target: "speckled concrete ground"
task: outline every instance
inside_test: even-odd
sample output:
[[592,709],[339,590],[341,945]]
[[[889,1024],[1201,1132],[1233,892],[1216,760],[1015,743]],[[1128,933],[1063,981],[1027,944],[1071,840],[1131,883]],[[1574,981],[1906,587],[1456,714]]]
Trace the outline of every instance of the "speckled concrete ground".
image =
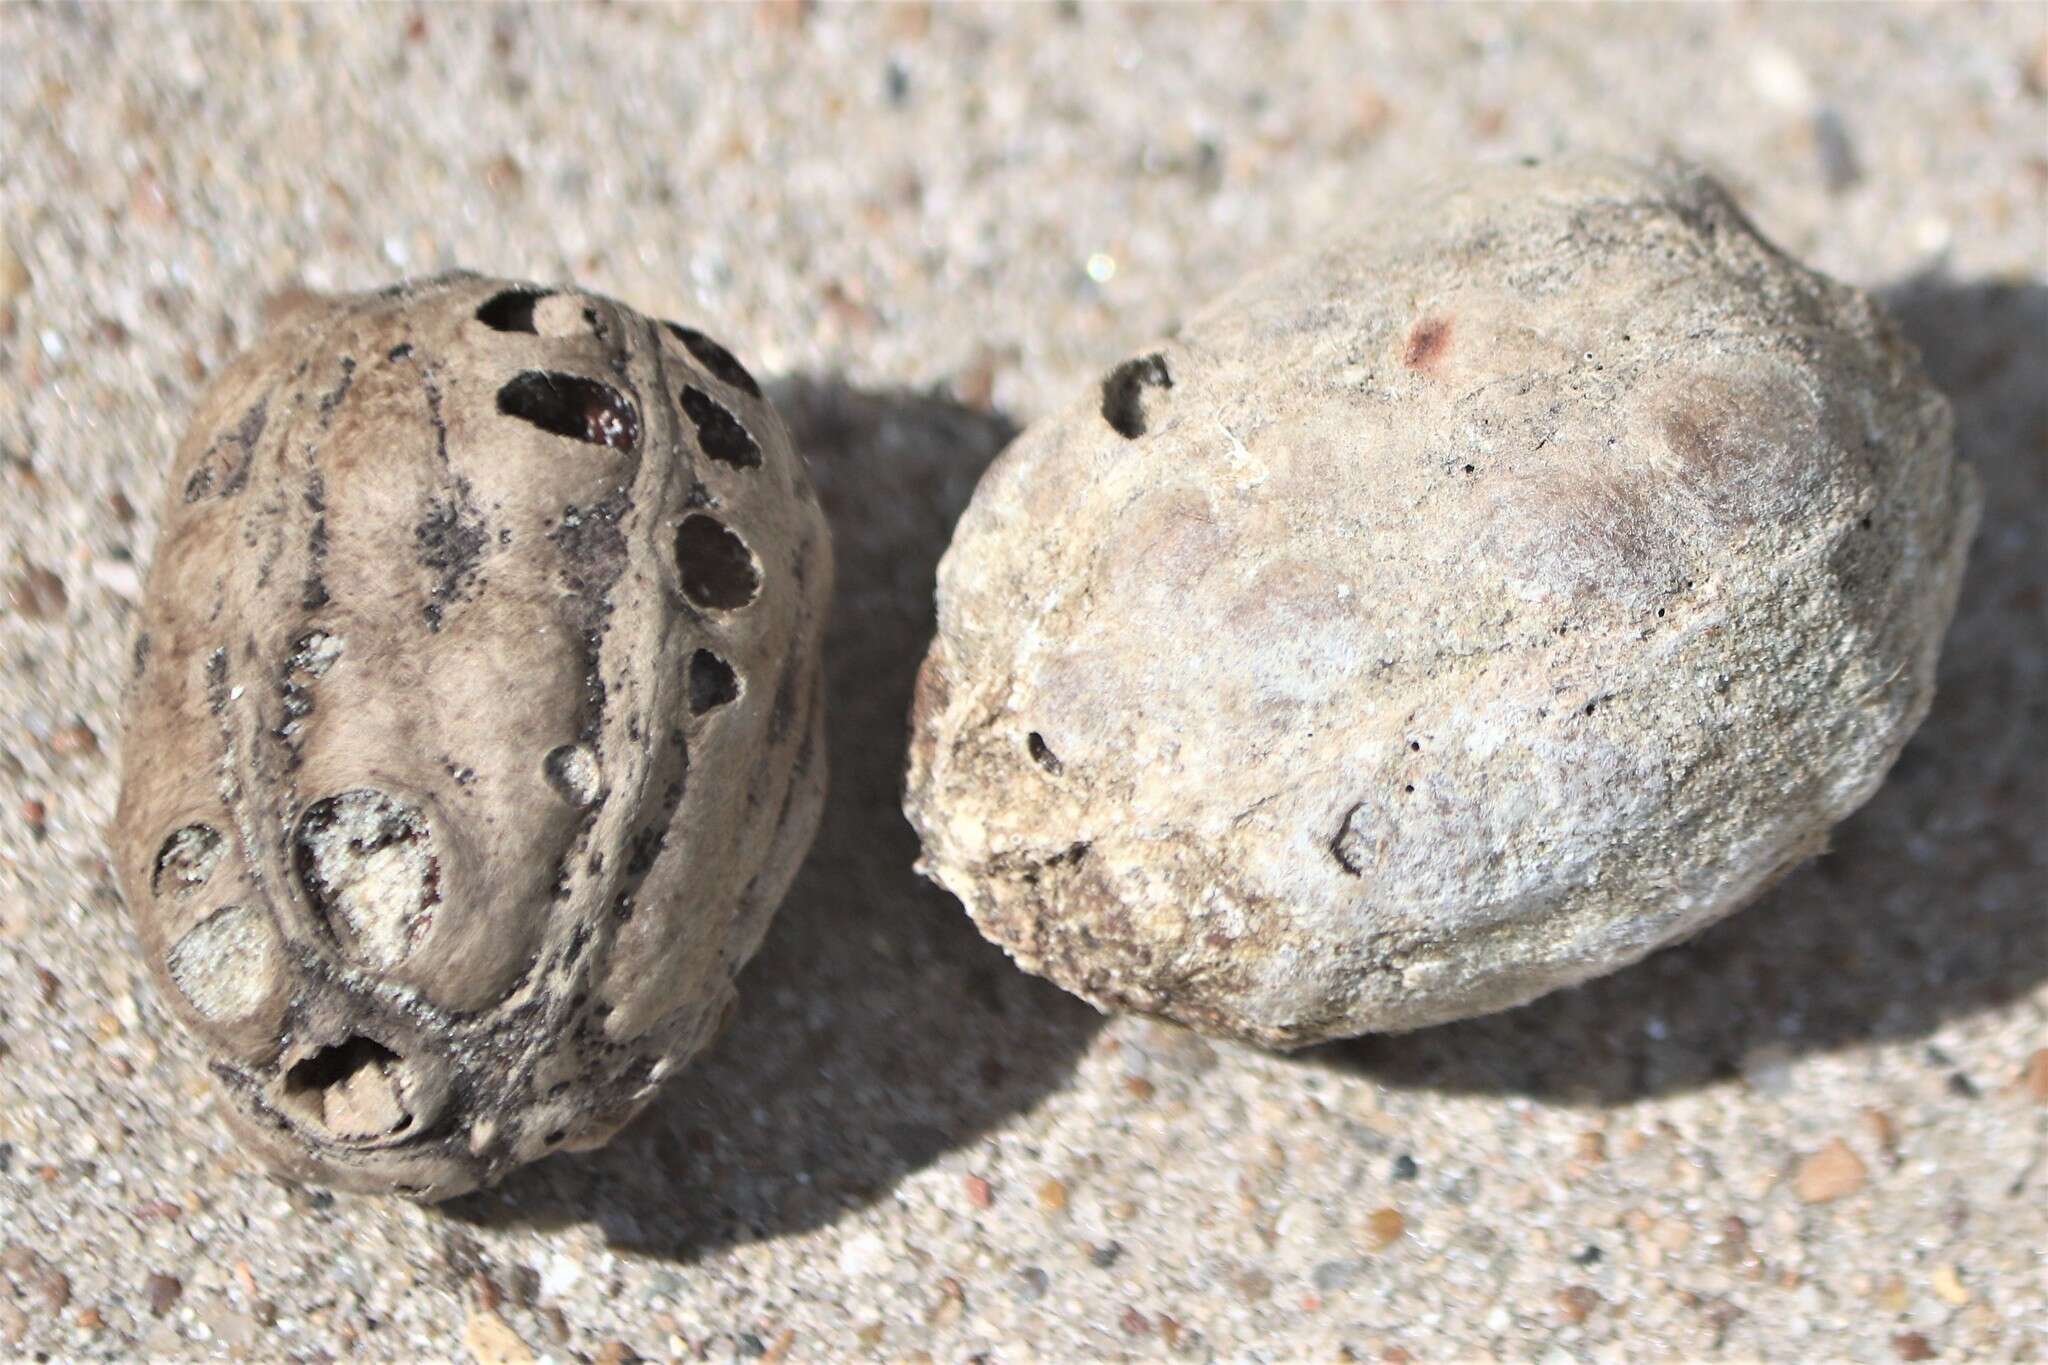
[[[2042,1359],[2048,1341],[2048,208],[2048,8],[1008,8],[0,8],[0,1357],[901,1359]],[[913,840],[896,812],[902,713],[928,622],[931,567],[977,472],[1013,430],[1245,269],[1434,165],[1575,147],[1680,148],[1718,167],[1769,234],[1822,268],[1887,291],[1955,400],[1962,444],[1987,484],[1987,515],[1933,715],[1891,781],[1822,859],[1720,929],[1608,980],[1498,1018],[1280,1059],[1093,1012],[1017,972],[909,869]],[[236,1154],[144,978],[99,845],[115,786],[116,686],[164,468],[198,386],[253,334],[272,291],[362,287],[454,264],[589,284],[659,314],[704,318],[776,386],[841,535],[831,804],[816,852],[755,966],[733,1031],[610,1150],[551,1162],[441,1210],[286,1190]]]

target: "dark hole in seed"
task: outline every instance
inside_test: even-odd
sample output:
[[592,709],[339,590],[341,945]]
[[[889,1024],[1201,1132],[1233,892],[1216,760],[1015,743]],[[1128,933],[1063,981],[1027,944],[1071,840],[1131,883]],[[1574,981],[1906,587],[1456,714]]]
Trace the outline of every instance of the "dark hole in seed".
[[701,715],[736,699],[739,692],[736,674],[729,664],[710,651],[699,649],[692,655],[689,671],[689,705],[693,714]]
[[497,404],[500,413],[529,422],[553,434],[614,449],[630,449],[637,441],[639,433],[637,414],[629,399],[611,387],[576,375],[526,370],[505,384],[498,393]]
[[372,1039],[354,1034],[341,1043],[320,1049],[290,1068],[285,1077],[285,1090],[288,1095],[299,1095],[328,1089],[346,1081],[362,1070],[374,1066],[388,1067],[400,1060],[395,1052]]
[[1114,368],[1103,380],[1101,413],[1105,421],[1125,439],[1135,439],[1146,433],[1147,425],[1143,392],[1146,388],[1169,389],[1174,385],[1162,355],[1155,353],[1126,361]]
[[535,307],[540,300],[549,296],[551,291],[517,289],[500,292],[480,306],[475,315],[477,320],[499,332],[537,333],[534,317]]
[[1057,775],[1063,771],[1063,764],[1038,732],[1030,732],[1027,738],[1027,750],[1034,761],[1050,774]]
[[692,602],[707,608],[730,610],[748,605],[760,590],[760,576],[750,551],[740,537],[714,517],[699,513],[685,518],[676,534],[676,555],[683,591]]
[[1419,741],[1411,741],[1409,746],[1412,752],[1420,752],[1422,747]]
[[1404,792],[1411,794],[1414,792],[1415,788],[1413,784],[1404,784]]
[[415,1121],[403,1093],[400,1056],[386,1046],[362,1035],[353,1035],[340,1043],[324,1047],[290,1067],[283,1080],[283,1099],[286,1105],[345,1139],[368,1139],[405,1131]]
[[754,438],[729,410],[696,387],[685,387],[681,396],[681,406],[696,428],[706,455],[736,468],[753,468],[761,465],[761,452]]
[[1596,703],[1589,701],[1584,708],[1584,715],[1589,716],[1594,715],[1596,708]]
[[548,1133],[544,1139],[546,1146],[554,1146],[562,1142],[567,1137],[566,1130],[558,1129]]
[[759,385],[741,363],[722,345],[703,333],[677,323],[669,322],[664,324],[685,346],[696,360],[716,378],[756,398],[763,396]]
[[151,890],[158,897],[166,895],[182,897],[203,886],[209,880],[221,854],[223,841],[218,831],[207,825],[194,823],[175,830],[160,847],[152,869]]

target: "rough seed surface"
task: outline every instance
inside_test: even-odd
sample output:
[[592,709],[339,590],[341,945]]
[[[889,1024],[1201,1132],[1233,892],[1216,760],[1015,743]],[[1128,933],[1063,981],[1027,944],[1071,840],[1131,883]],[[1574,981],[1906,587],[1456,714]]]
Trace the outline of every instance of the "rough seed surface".
[[[555,1150],[598,1146],[630,1119],[732,1014],[734,975],[754,950],[814,829],[824,786],[819,642],[832,573],[823,516],[778,417],[758,396],[719,406],[718,454],[681,398],[738,366],[725,352],[714,374],[666,327],[602,296],[450,273],[369,294],[296,298],[200,398],[176,462],[137,623],[110,858],[169,1004],[202,1040],[237,1131],[278,1173],[355,1190],[446,1200]],[[678,526],[703,528],[721,612],[714,624],[684,603],[701,566],[676,552]],[[741,431],[755,459],[731,461]]]
[[1292,1046],[1485,1014],[1627,964],[1739,907],[1824,846],[1828,830],[1867,800],[1924,716],[1978,512],[1977,478],[1953,459],[1952,415],[1893,322],[1864,295],[1804,270],[1759,238],[1724,191],[1696,168],[1595,158],[1530,160],[1391,195],[1312,249],[1254,275],[1015,442],[984,478],[939,571],[939,634],[925,663],[906,805],[925,842],[924,865],[1021,964],[1098,1003],[1268,1045]]
[[[2048,1360],[2048,764],[2048,261],[2043,261],[2048,52],[2039,6],[960,5],[236,6],[0,5],[0,1359],[365,1360],[935,1361],[1444,1362]],[[1959,453],[1984,479],[1984,514],[1927,719],[1876,796],[1757,905],[1633,967],[1489,1018],[1282,1056],[1096,1010],[1016,967],[926,880],[899,801],[914,671],[932,636],[933,567],[980,472],[1018,427],[1059,409],[1247,273],[1300,248],[1439,161],[1665,146],[1705,159],[1767,236],[1811,266],[1880,295],[1955,407]],[[263,334],[266,296],[367,290],[458,265],[585,287],[706,329],[757,373],[815,472],[842,568],[828,644],[832,790],[812,854],[748,969],[732,1026],[604,1150],[540,1161],[486,1194],[432,1207],[279,1185],[235,1143],[169,984],[151,978],[105,857],[140,588],[176,443],[210,377]],[[1808,1206],[1792,1185],[1799,1164],[1839,1137],[1869,1171],[1860,1192]],[[679,337],[669,371],[743,417],[750,393]],[[45,741],[76,721],[101,737],[98,752],[65,756]],[[510,348],[576,323],[540,302]],[[367,646],[352,629],[306,721]],[[706,722],[777,696],[753,675]],[[185,1287],[159,1318],[145,1286],[161,1272]],[[1823,112],[1855,155],[1824,161]],[[1559,1295],[1581,1287],[1600,1302],[1574,1323]],[[1380,1210],[1399,1213],[1404,1235],[1375,1251]]]

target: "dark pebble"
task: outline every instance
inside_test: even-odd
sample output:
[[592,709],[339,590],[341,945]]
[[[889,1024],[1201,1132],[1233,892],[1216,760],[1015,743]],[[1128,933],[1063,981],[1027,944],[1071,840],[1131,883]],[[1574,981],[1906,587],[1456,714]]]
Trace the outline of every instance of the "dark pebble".
[[513,1302],[521,1307],[531,1307],[538,1301],[541,1290],[541,1281],[538,1272],[530,1266],[518,1265],[513,1268],[508,1276],[508,1290]]
[[1821,109],[1812,118],[1812,132],[1825,188],[1832,195],[1841,194],[1861,181],[1863,176],[1860,160],[1847,127],[1839,114],[1831,109]]
[[1107,1269],[1113,1266],[1123,1254],[1123,1247],[1118,1242],[1110,1242],[1091,1250],[1090,1259],[1095,1268]]
[[1909,1332],[1893,1336],[1893,1350],[1899,1359],[1911,1362],[1929,1361],[1937,1358],[1938,1352],[1923,1334],[1916,1332]]
[[1390,1169],[1390,1179],[1397,1182],[1416,1180],[1419,1175],[1419,1166],[1412,1156],[1402,1153],[1393,1162]]
[[184,1288],[182,1281],[173,1276],[155,1272],[146,1278],[145,1288],[151,1313],[159,1318],[168,1312],[181,1296]]

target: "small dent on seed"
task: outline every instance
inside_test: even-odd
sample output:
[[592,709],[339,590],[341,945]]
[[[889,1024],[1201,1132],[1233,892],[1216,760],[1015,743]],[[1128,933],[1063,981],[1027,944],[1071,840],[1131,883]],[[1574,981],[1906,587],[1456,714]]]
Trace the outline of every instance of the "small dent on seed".
[[265,914],[252,908],[232,905],[221,908],[184,934],[166,956],[166,966],[175,985],[199,1013],[217,1023],[252,1015],[274,988],[278,967],[277,937]]
[[422,811],[375,789],[357,789],[315,802],[301,819],[295,845],[295,867],[311,903],[352,955],[372,966],[386,969],[400,963],[423,939],[442,900],[441,869],[430,828]]

